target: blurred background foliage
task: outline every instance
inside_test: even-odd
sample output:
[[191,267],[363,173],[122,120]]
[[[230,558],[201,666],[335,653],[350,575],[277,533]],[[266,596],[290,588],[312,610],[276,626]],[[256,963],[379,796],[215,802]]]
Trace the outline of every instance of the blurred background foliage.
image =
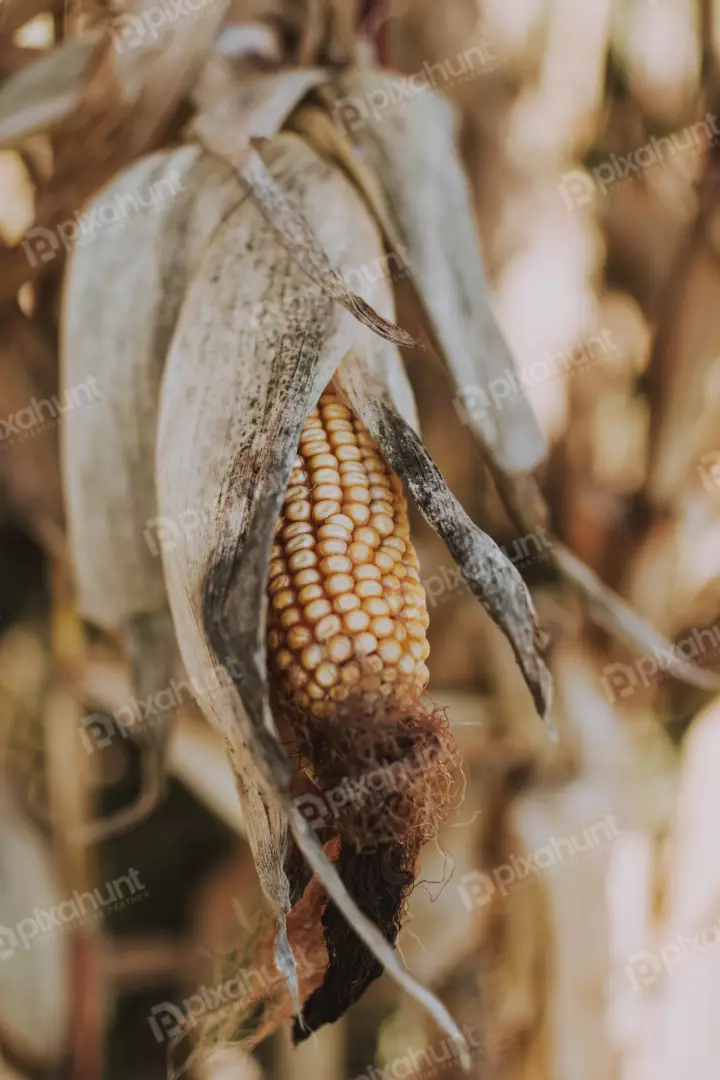
[[[358,46],[407,75],[434,70],[437,87],[459,106],[459,135],[475,197],[479,231],[499,315],[551,451],[542,480],[555,532],[673,642],[716,627],[720,595],[720,83],[720,0],[393,0],[359,10]],[[400,948],[414,973],[430,984],[475,1039],[474,1075],[487,1080],[715,1080],[720,1070],[720,952],[709,935],[720,919],[720,796],[720,710],[716,702],[663,676],[662,657],[639,659],[592,626],[578,601],[555,577],[539,543],[515,536],[462,419],[463,402],[447,403],[442,371],[428,350],[407,354],[427,442],[458,498],[510,554],[530,584],[552,643],[559,744],[549,744],[496,630],[454,578],[443,546],[417,521],[418,547],[430,601],[431,695],[447,708],[463,754],[467,797],[443,833],[441,849],[427,851]],[[108,716],[130,698],[127,666],[117,642],[77,624],[67,572],[59,461],[59,424],[50,420],[23,435],[0,438],[0,741],[6,784],[0,833],[3,925],[135,868],[146,889],[136,902],[0,960],[0,1040],[7,1076],[149,1078],[165,1076],[167,1041],[151,1021],[162,1002],[179,1003],[218,977],[218,959],[251,935],[259,893],[221,746],[188,701],[173,742],[168,794],[156,814],[117,838],[94,843],[91,821],[133,804],[140,784],[139,750],[119,735],[89,743],[83,717],[95,711]],[[28,229],[69,219],[108,177],[139,153],[180,139],[190,110],[182,99],[167,117],[149,95],[122,118],[100,82],[93,116],[69,115],[57,129],[0,152],[0,418],[58,392],[58,326],[64,258],[32,261]],[[422,1016],[384,978],[340,1021],[294,1052],[281,1032],[250,1058],[232,1049],[192,1068],[197,1077],[341,1078],[461,1075]],[[8,80],[68,36],[87,41],[127,4],[0,0],[0,79]],[[231,24],[256,28],[267,55],[300,37],[317,3],[234,4]],[[611,840],[523,875],[518,860],[608,819],[616,823]],[[705,636],[695,662],[720,670],[713,634]],[[423,109],[421,93],[404,108]]]

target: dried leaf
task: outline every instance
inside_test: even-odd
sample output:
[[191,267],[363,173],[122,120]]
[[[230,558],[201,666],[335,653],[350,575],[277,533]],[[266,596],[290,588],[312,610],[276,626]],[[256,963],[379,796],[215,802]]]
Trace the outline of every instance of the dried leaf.
[[552,697],[551,677],[542,658],[543,644],[529,592],[520,574],[494,541],[474,524],[448,489],[444,479],[411,425],[399,412],[389,382],[381,382],[376,364],[373,371],[356,355],[346,358],[338,373],[337,381],[377,442],[389,464],[406,485],[409,494],[425,518],[445,542],[468,586],[509,641],[540,715],[547,721]]
[[59,48],[48,51],[46,55],[7,80],[0,90],[0,149],[17,146],[35,134],[50,130],[68,118],[81,105],[98,53],[98,36],[69,42]]
[[[158,516],[153,469],[160,379],[168,347],[187,284],[221,218],[245,196],[231,173],[193,147],[145,159],[119,178],[89,206],[86,220],[100,222],[98,235],[79,242],[71,262],[66,285],[63,330],[63,393],[78,395],[80,387],[94,387],[92,407],[76,409],[65,417],[63,457],[71,552],[80,612],[99,626],[124,632],[131,661],[135,698],[147,706],[148,721],[131,728],[133,737],[145,745],[143,790],[137,802],[125,812],[97,824],[98,835],[107,836],[130,826],[152,809],[162,793],[165,745],[175,707],[160,706],[174,673],[177,653],[160,558],[161,546],[174,543],[182,528],[193,527],[193,515],[167,521]],[[120,234],[102,225],[104,208],[120,219]],[[108,281],[121,286],[109,292]]]
[[[290,909],[290,886],[284,868],[286,844],[279,811],[284,810],[304,858],[357,935],[395,979],[428,1008],[464,1051],[464,1040],[440,1003],[409,976],[384,938],[358,908],[288,790],[288,763],[281,750],[269,706],[265,647],[266,585],[271,545],[303,421],[359,333],[368,334],[321,289],[309,288],[307,278],[253,202],[234,210],[221,227],[188,294],[168,362],[162,397],[158,453],[158,488],[162,512],[170,516],[200,500],[210,502],[211,514],[172,551],[164,553],[168,586],[181,651],[188,672],[198,678],[219,663],[234,677],[231,689],[201,697],[200,707],[229,740],[243,800],[252,795],[255,804],[244,817],[264,890],[279,916],[279,945],[287,949],[283,922]],[[293,135],[280,135],[271,145],[281,148],[287,164],[282,180],[322,247],[338,266],[352,265],[367,249],[379,251],[376,230],[348,182]],[[276,963],[291,980],[296,977],[286,950]]]
[[590,605],[590,614],[600,626],[619,637],[632,647],[652,655],[657,650],[664,656],[669,673],[691,685],[716,694],[720,689],[720,675],[689,663],[681,658],[671,644],[636,612],[620,597],[605,585],[597,575],[559,541],[552,540],[552,554],[561,573],[580,590]]
[[384,319],[371,309],[363,299],[350,291],[318,242],[291,196],[290,191],[274,182],[258,148],[258,139],[248,146],[244,139],[235,137],[238,124],[242,135],[243,123],[240,114],[235,121],[235,109],[231,114],[229,102],[227,118],[223,125],[216,125],[210,116],[199,116],[194,130],[207,150],[232,166],[250,190],[257,204],[297,263],[314,283],[379,335],[398,344],[408,346],[415,344],[414,339],[393,323]]
[[373,172],[385,197],[387,211],[382,217],[389,245],[405,258],[407,271],[428,322],[432,338],[462,399],[473,395],[473,407],[466,409],[467,421],[494,467],[510,474],[528,472],[540,464],[546,453],[543,439],[527,398],[522,391],[498,402],[491,391],[493,382],[515,372],[515,362],[491,306],[490,291],[483,267],[468,184],[454,142],[454,115],[449,103],[427,88],[423,93],[422,108],[402,109],[393,103],[403,100],[407,80],[384,71],[352,70],[341,74],[334,95],[327,87],[322,94],[336,121],[357,147],[363,165]]
[[[77,410],[64,426],[65,479],[79,603],[83,616],[106,628],[117,629],[137,615],[161,611],[167,606],[159,551],[164,544],[172,543],[184,522],[158,520],[153,467],[159,388],[166,355],[187,285],[222,217],[245,196],[228,170],[190,147],[144,159],[98,196],[88,208],[88,221],[102,222],[104,207],[120,215],[119,232],[99,224],[99,234],[77,244],[67,273],[63,328],[63,384],[67,388],[83,385],[91,378],[97,383],[98,399],[91,408]],[[120,286],[108,296],[108,281]],[[142,212],[148,201],[152,212]]]

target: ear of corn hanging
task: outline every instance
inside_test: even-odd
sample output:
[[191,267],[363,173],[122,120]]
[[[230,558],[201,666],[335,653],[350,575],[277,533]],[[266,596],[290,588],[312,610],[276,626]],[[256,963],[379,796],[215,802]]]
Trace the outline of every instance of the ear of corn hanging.
[[318,717],[331,717],[343,712],[343,703],[362,695],[364,701],[417,697],[427,684],[429,646],[425,635],[429,620],[417,557],[410,540],[407,509],[401,482],[382,459],[374,439],[331,386],[306,419],[277,528],[269,572],[270,613],[268,635],[270,662],[279,674],[283,696],[295,706]]

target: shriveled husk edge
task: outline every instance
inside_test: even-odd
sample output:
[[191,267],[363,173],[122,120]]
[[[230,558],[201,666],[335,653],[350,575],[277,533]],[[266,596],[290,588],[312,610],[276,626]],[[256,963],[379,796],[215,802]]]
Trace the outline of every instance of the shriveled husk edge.
[[[162,395],[158,449],[158,488],[161,511],[170,517],[200,494],[215,509],[203,526],[162,557],[182,657],[191,676],[221,664],[233,681],[224,691],[204,695],[198,702],[208,718],[227,736],[245,810],[248,833],[264,891],[279,917],[275,961],[297,996],[297,977],[284,923],[293,901],[284,867],[287,845],[284,821],[289,820],[299,850],[355,933],[397,982],[430,1011],[440,1026],[453,1038],[464,1061],[468,1061],[465,1040],[441,1003],[411,977],[372,922],[359,910],[289,792],[289,764],[280,746],[268,699],[265,635],[268,570],[272,541],[304,420],[342,360],[363,339],[379,340],[318,288],[309,287],[307,277],[254,205],[244,204],[222,225],[187,296],[167,365]],[[349,182],[294,135],[273,140],[296,162],[284,181],[334,265],[357,267],[382,252],[374,225]],[[248,306],[259,314],[254,331],[247,323]],[[387,313],[392,315],[392,297],[386,288]]]

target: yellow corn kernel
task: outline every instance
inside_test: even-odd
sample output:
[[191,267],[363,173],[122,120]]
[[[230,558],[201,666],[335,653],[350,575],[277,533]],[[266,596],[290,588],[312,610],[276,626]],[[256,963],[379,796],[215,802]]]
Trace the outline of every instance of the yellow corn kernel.
[[317,716],[332,717],[340,711],[349,692],[385,697],[422,692],[428,680],[427,606],[419,577],[419,562],[410,540],[407,507],[401,483],[384,462],[375,441],[334,390],[328,389],[305,421],[289,485],[275,535],[268,586],[269,603],[268,636],[269,660],[286,701]]

